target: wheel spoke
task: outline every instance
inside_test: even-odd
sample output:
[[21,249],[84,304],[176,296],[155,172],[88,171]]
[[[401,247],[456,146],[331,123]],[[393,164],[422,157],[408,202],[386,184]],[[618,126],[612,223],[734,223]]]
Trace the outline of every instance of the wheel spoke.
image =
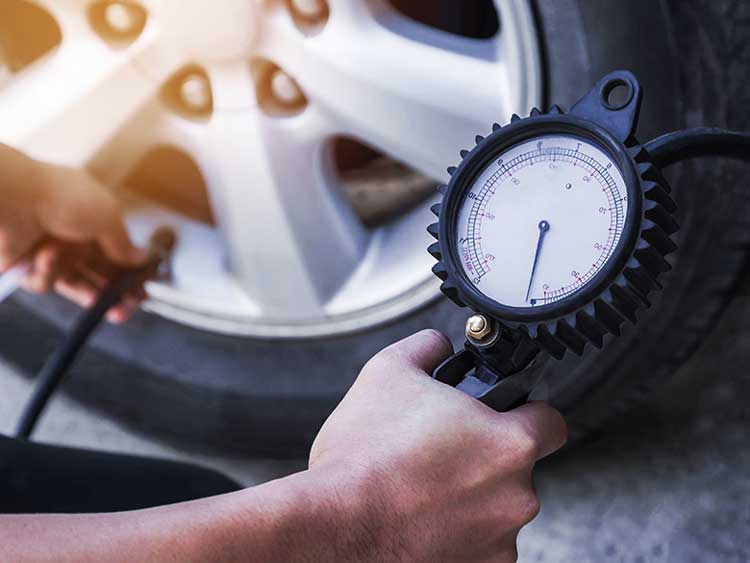
[[[180,229],[180,245],[172,263],[170,283],[158,283],[159,313],[202,327],[262,336],[330,335],[391,319],[433,297],[425,246],[428,203],[372,231],[363,228],[339,188],[330,141],[337,134],[358,139],[436,179],[445,178],[445,169],[481,132],[536,103],[539,91],[526,87],[529,73],[523,70],[524,44],[533,38],[533,25],[515,26],[527,0],[494,0],[503,21],[503,32],[491,40],[472,40],[437,31],[400,15],[387,0],[328,0],[328,18],[314,34],[283,2],[256,1],[260,10],[175,0],[136,0],[149,14],[145,21],[140,11],[129,29],[122,8],[89,11],[92,0],[27,0],[45,8],[61,26],[62,45],[14,74],[0,72],[0,139],[47,160],[86,166],[107,184],[120,185],[143,157],[157,146],[173,146],[195,159],[208,189],[213,214],[201,216],[202,222],[172,216],[139,200],[133,202],[131,219],[143,241],[153,226],[168,221]],[[169,78],[190,63],[209,73],[213,108],[196,76],[178,84]],[[267,73],[255,57],[279,66],[288,76]],[[168,194],[158,193],[154,197],[168,205]],[[250,68],[256,73],[262,84],[252,84]],[[303,112],[288,116],[306,102]],[[197,182],[193,168],[187,181]],[[158,173],[171,173],[164,164]]]
[[437,179],[445,177],[445,166],[457,160],[458,151],[472,144],[477,133],[488,131],[492,122],[506,120],[513,111],[525,110],[511,93],[500,43],[494,40],[472,41],[428,28],[389,11],[380,10],[368,25],[366,19],[355,27],[339,26],[334,34],[324,34],[307,43],[297,39],[287,20],[279,15],[273,20],[274,28],[263,47],[296,78],[310,98],[327,112],[345,134],[361,138],[384,152]]
[[528,31],[535,29],[536,25],[532,11],[528,3],[515,0],[493,0],[502,26],[501,34],[497,39],[506,75],[504,86],[512,107],[508,115],[513,112],[521,114],[541,102],[542,91],[541,59],[539,59],[537,37]]
[[[290,119],[270,118],[252,108],[247,110],[215,112],[205,137],[192,149],[204,171],[215,213],[228,245],[231,267],[246,291],[263,309],[266,314],[280,318],[313,317],[322,313],[325,305],[343,285],[359,262],[367,242],[365,233],[346,202],[331,188],[320,122],[312,112]],[[214,90],[220,99],[225,82],[236,88],[240,80],[225,68],[222,72],[208,68]],[[245,91],[252,91],[248,75]],[[236,69],[236,73],[249,72],[243,67]]]
[[156,94],[162,80],[166,78],[172,67],[160,66],[162,77],[144,73],[139,64],[140,60],[149,60],[157,45],[153,38],[145,38],[126,51],[114,51],[96,40],[71,40],[19,74],[0,93],[0,141],[13,145],[41,158],[51,159],[60,163],[77,166],[85,165],[96,152]]
[[373,15],[373,10],[377,10],[381,7],[379,2],[368,2],[364,0],[327,0],[330,7],[332,21],[336,24],[340,22],[341,25],[356,26],[369,24]]
[[177,144],[173,140],[183,135],[185,128],[192,124],[184,123],[178,118],[167,111],[155,100],[146,105],[114,134],[92,157],[87,166],[101,182],[113,187],[120,186],[142,158],[156,145]]

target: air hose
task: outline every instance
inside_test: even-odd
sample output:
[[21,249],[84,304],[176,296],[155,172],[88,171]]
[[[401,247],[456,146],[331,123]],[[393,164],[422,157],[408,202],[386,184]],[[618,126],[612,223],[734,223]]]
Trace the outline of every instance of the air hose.
[[[726,130],[718,128],[695,128],[667,133],[645,144],[646,149],[654,162],[662,168],[684,160],[700,157],[723,157],[746,161],[750,161],[750,133]],[[741,276],[738,286],[738,295],[750,296],[750,258]]]
[[36,378],[32,393],[23,409],[16,428],[15,437],[23,439],[30,439],[37,422],[53,394],[60,384],[90,337],[102,321],[108,310],[118,303],[127,292],[156,272],[161,262],[170,255],[176,240],[174,232],[168,228],[160,228],[155,231],[149,242],[147,262],[136,268],[123,269],[121,273],[108,287],[103,290],[94,305],[83,312],[64,342],[45,363]]
[[714,156],[745,160],[750,160],[750,133],[733,131],[716,128],[695,128],[667,133],[648,142],[644,146],[655,163],[662,168],[687,159]]

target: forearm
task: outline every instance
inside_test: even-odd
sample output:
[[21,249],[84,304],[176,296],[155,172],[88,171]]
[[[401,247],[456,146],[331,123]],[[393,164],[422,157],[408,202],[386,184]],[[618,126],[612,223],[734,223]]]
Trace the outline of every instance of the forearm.
[[[72,562],[81,563],[108,561],[114,562],[177,561],[202,561],[201,554],[197,553],[192,543],[197,535],[207,533],[201,526],[209,507],[203,503],[191,503],[152,510],[116,514],[0,516],[0,540],[4,560],[22,563]],[[192,520],[188,521],[183,511],[189,511]]]
[[358,534],[351,529],[351,522],[359,522],[356,496],[342,495],[329,479],[318,473],[304,472],[287,478],[233,494],[160,508],[120,514],[0,516],[0,539],[4,560],[35,563],[58,562],[154,562],[165,561],[227,563],[255,561],[274,563],[351,560],[354,552],[363,555],[374,546],[363,544]]

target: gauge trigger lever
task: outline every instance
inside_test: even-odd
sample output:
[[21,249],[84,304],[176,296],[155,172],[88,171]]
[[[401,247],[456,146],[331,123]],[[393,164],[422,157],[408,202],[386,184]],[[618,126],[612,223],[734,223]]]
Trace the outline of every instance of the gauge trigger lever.
[[482,359],[477,352],[467,347],[449,357],[435,369],[432,375],[433,379],[454,387],[479,400],[488,406],[499,412],[511,410],[527,402],[530,394],[540,381],[541,371],[539,363],[533,361],[526,367],[515,373],[507,375],[501,374]]

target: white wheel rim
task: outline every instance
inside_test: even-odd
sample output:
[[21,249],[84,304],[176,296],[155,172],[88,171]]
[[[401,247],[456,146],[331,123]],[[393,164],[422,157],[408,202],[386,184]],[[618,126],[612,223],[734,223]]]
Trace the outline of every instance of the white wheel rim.
[[[60,47],[21,72],[0,79],[0,141],[29,152],[35,157],[64,164],[90,167],[103,181],[118,184],[149,149],[162,144],[175,146],[191,155],[204,174],[218,226],[214,229],[155,207],[144,207],[128,216],[134,238],[143,241],[151,228],[163,222],[176,226],[180,237],[169,283],[150,283],[148,308],[168,318],[212,331],[269,338],[301,338],[357,331],[392,320],[427,303],[439,294],[425,247],[431,242],[424,229],[431,221],[429,201],[390,224],[371,230],[364,229],[341,193],[332,163],[329,139],[340,134],[359,139],[437,181],[447,181],[446,167],[456,162],[459,150],[472,145],[475,134],[487,132],[492,121],[506,121],[512,113],[524,113],[541,101],[541,71],[535,27],[528,0],[495,0],[503,29],[494,39],[474,40],[443,33],[407,19],[380,1],[329,0],[330,18],[318,34],[302,33],[285,9],[247,0],[148,0],[140,3],[150,12],[147,26],[139,38],[127,48],[112,48],[91,29],[85,14],[88,0],[34,0],[54,15],[64,35]],[[158,100],[158,89],[172,74],[190,62],[205,68],[213,91],[214,112],[207,122],[190,121],[173,114]],[[304,111],[292,117],[271,117],[262,112],[256,100],[248,60],[261,56],[288,72],[309,101]]]

